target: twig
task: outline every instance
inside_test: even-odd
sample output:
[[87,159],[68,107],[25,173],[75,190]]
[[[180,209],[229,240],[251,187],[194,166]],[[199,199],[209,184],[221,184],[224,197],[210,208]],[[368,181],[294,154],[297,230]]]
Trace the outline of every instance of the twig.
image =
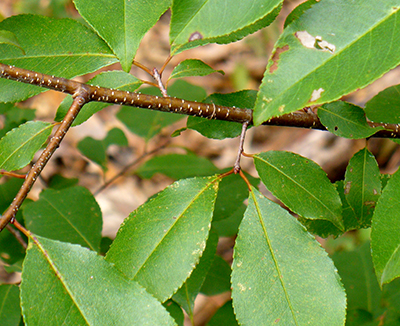
[[126,166],[117,174],[113,177],[107,181],[98,189],[94,192],[94,196],[98,195],[98,194],[106,188],[112,183],[116,180],[121,177],[134,166],[141,162],[142,160],[151,155],[157,152],[167,146],[170,142],[170,140],[167,141],[167,142],[160,146],[148,152],[146,151],[132,162]]
[[20,174],[12,172],[9,172],[4,170],[0,170],[0,175],[4,175],[16,178],[24,179],[26,175],[24,174]]
[[246,131],[249,124],[248,122],[244,122],[242,126],[242,129],[240,137],[239,147],[236,161],[234,165],[234,173],[236,174],[241,170],[240,163],[241,155],[242,157],[244,143]]
[[22,237],[19,231],[15,230],[11,225],[7,224],[6,228],[16,239],[21,245],[25,250],[27,248],[27,244],[26,243]]
[[10,222],[14,222],[15,216],[31,188],[54,152],[57,148],[82,107],[88,100],[88,93],[85,85],[80,84],[75,91],[73,103],[65,116],[61,124],[40,156],[27,175],[25,180],[12,203],[0,219],[0,232]]
[[163,84],[161,79],[161,75],[156,68],[153,68],[153,78],[157,81],[158,85],[158,89],[159,88],[161,92],[164,97],[168,97],[167,91],[166,90]]

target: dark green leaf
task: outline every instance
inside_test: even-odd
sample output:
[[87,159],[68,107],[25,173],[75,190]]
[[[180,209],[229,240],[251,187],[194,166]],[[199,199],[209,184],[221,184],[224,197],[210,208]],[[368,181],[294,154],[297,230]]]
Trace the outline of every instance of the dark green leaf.
[[[26,55],[22,54],[20,49],[10,45],[5,44],[0,47],[0,62],[39,72],[66,78],[70,78],[96,71],[100,68],[116,62],[116,58],[105,42],[98,37],[93,31],[72,19],[53,19],[36,15],[17,15],[6,19],[0,23],[0,29],[9,31],[15,34],[21,46],[25,50]],[[21,101],[46,90],[35,86],[0,78],[0,102],[12,102]]]
[[211,296],[219,294],[230,291],[231,287],[230,278],[231,272],[231,268],[227,262],[221,257],[215,254],[215,257],[210,268],[202,286],[200,292],[208,296]]
[[320,220],[326,220],[332,223],[342,231],[344,228],[342,218],[342,210],[340,198],[336,190],[327,177],[325,172],[314,162],[297,154],[281,151],[271,151],[254,155],[254,160],[256,168],[262,181],[266,186],[268,190],[294,212],[307,219]]
[[1,150],[0,155],[0,168],[9,171],[18,170],[24,167],[31,162],[35,153],[40,149],[50,135],[53,125],[49,123],[40,121],[28,121],[27,123],[23,124],[7,133],[0,141],[0,146]]
[[400,225],[399,221],[400,203],[400,171],[397,171],[388,182],[385,188],[383,189],[382,194],[378,201],[373,217],[372,223],[371,244],[374,265],[378,280],[380,285],[387,283],[400,276]]
[[154,174],[159,173],[163,174],[173,179],[181,179],[196,176],[202,176],[211,175],[219,172],[219,169],[209,160],[191,153],[185,155],[179,154],[169,154],[160,156],[156,156],[152,158],[145,163],[137,170],[137,174],[141,177],[147,179],[151,178]]
[[231,300],[227,302],[214,314],[214,315],[208,323],[207,326],[218,326],[222,325],[227,326],[238,326],[238,324],[235,318],[235,316],[232,305],[232,301]]
[[[104,87],[118,89],[132,92],[141,86],[142,82],[132,75],[121,71],[108,71],[99,74],[87,82],[87,83]],[[84,122],[97,112],[111,105],[107,103],[95,102],[90,102],[83,107],[77,117],[73,123],[73,127]],[[58,108],[55,120],[60,122],[64,117],[72,104],[72,97],[68,96],[63,101]]]
[[156,300],[134,281],[129,280],[111,264],[95,253],[79,246],[60,242],[39,237],[35,237],[35,241],[30,240],[29,247],[22,274],[21,293],[21,298],[24,320],[27,325],[44,325],[48,326],[69,325],[122,325],[174,325],[175,323],[158,301]]
[[[158,134],[161,130],[163,128],[185,117],[182,115],[172,113],[148,110],[123,106],[116,116],[132,132],[148,140]],[[176,80],[168,89],[168,95],[173,97],[184,98],[185,100],[198,101],[202,101],[206,96],[206,91],[201,87],[192,85],[182,80]],[[147,88],[140,91],[145,94],[161,96],[161,94],[159,90],[155,88]]]
[[218,242],[218,236],[215,232],[211,232],[209,237],[207,241],[206,247],[202,256],[201,257],[199,262],[196,267],[193,271],[190,276],[178,291],[173,295],[172,299],[180,305],[186,311],[188,315],[193,317],[194,302],[197,296],[211,266],[214,260],[216,250]]
[[213,220],[212,226],[219,235],[221,237],[231,237],[236,235],[238,231],[239,226],[242,220],[244,213],[246,209],[246,205],[242,204],[241,206],[228,217],[224,219],[220,220]]
[[2,284],[0,287],[0,316],[1,324],[5,326],[18,326],[20,322],[21,318],[21,312],[19,294],[19,287],[15,285],[9,284]]
[[178,326],[184,326],[184,314],[181,307],[178,304],[171,300],[167,300],[167,301],[163,303],[163,305],[170,315],[173,317],[175,321]]
[[[344,180],[340,180],[335,183],[336,189],[337,190],[341,200],[342,204],[342,211],[343,221],[345,228],[346,231],[354,229],[359,229],[360,225],[355,213],[353,209],[349,204],[346,198],[345,193]],[[335,235],[337,234],[333,233],[331,233]]]
[[400,32],[399,5],[398,0],[390,0],[383,2],[379,0],[355,0],[350,3],[348,0],[324,0],[315,4],[295,21],[288,25],[275,45],[275,49],[264,76],[255,107],[254,122],[256,126],[273,117],[293,112],[306,106],[331,102],[357,89],[364,87],[398,65],[400,61],[400,54],[397,50],[400,46],[400,38],[392,37]]
[[347,201],[354,212],[360,227],[370,227],[373,212],[377,201],[381,193],[381,184],[379,168],[374,156],[365,148],[355,154],[350,161],[346,171],[344,183],[344,192]]
[[372,121],[382,123],[389,123],[400,124],[400,85],[395,85],[384,90],[367,102],[365,106],[365,111],[368,118]]
[[251,2],[243,1],[239,1],[221,2],[217,0],[204,0],[194,2],[190,0],[174,0],[172,6],[172,12],[170,36],[171,52],[176,54],[190,48],[210,43],[216,43],[223,44],[236,41],[270,24],[276,17],[279,12],[282,1],[278,0],[256,0]]
[[281,207],[267,199],[253,187],[249,197],[249,205],[239,229],[234,250],[234,260],[232,264],[232,292],[233,304],[239,324],[262,325],[329,325],[344,325],[346,301],[345,293],[332,262],[316,240],[310,236],[297,220]]
[[205,248],[208,235],[211,224],[212,214],[218,188],[219,176],[179,180],[171,185],[133,212],[123,223],[111,247],[106,256],[107,260],[112,263],[128,277],[135,280],[162,302],[172,296],[188,277],[197,263]]
[[210,74],[216,72],[223,74],[225,73],[221,70],[215,70],[213,69],[202,61],[197,59],[188,59],[179,63],[173,70],[169,78],[170,79],[175,78],[179,78],[193,76],[205,76]]
[[[218,139],[233,138],[241,135],[242,125],[238,123],[219,120],[210,120],[198,117],[189,116],[187,123],[187,127],[196,131],[209,138]],[[206,98],[204,102],[231,107],[248,108],[253,108],[256,98],[257,92],[253,90],[244,90],[238,92],[226,94],[220,94],[218,93],[212,94]]]
[[0,44],[8,44],[16,47],[19,48],[23,55],[24,54],[25,56],[25,52],[24,50],[20,45],[14,33],[4,30],[0,30]]
[[66,178],[61,175],[57,174],[51,177],[49,181],[48,187],[54,189],[60,190],[66,188],[77,185],[79,181],[79,179],[77,178]]
[[109,45],[119,59],[122,67],[124,71],[129,72],[137,50],[141,40],[145,34],[158,20],[163,13],[169,8],[171,0],[149,0],[145,1],[135,0],[99,0],[95,1],[79,0],[75,0],[74,2],[77,9],[81,15],[92,27]]
[[361,107],[348,103],[340,101],[326,104],[318,108],[318,116],[324,126],[326,126],[329,131],[338,136],[353,139],[360,139],[369,137],[378,131],[385,129],[382,127],[375,127],[377,128],[370,127],[366,120],[364,111]]
[[298,19],[304,12],[311,8],[314,4],[318,2],[317,0],[307,0],[299,5],[293,10],[291,12],[287,17],[284,24],[284,28],[285,28],[294,21]]
[[86,188],[79,186],[75,186],[59,190],[47,189],[41,192],[39,200],[28,204],[24,209],[23,213],[26,225],[29,230],[39,235],[53,239],[78,244],[99,252],[101,238],[102,222],[102,216],[100,208],[93,196]]

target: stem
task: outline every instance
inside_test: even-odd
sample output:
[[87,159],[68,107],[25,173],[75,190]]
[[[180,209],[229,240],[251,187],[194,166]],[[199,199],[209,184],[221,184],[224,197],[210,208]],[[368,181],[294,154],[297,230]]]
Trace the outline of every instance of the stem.
[[0,232],[10,222],[15,222],[15,216],[26,197],[36,180],[64,137],[82,107],[88,100],[88,94],[85,87],[79,86],[79,88],[75,91],[74,100],[70,108],[64,118],[61,124],[42,153],[37,161],[30,170],[26,177],[24,182],[13,201],[0,219]]
[[244,122],[242,126],[242,131],[240,137],[239,147],[236,161],[234,165],[234,173],[237,174],[241,169],[240,164],[240,160],[243,152],[243,148],[244,144],[245,136],[249,122]]
[[27,244],[26,243],[22,237],[19,231],[15,230],[12,226],[8,224],[6,227],[8,231],[12,234],[13,234],[16,239],[21,245],[25,250],[27,248]]
[[153,70],[153,76],[155,80],[156,80],[158,84],[158,88],[159,88],[161,92],[164,97],[168,97],[168,95],[166,90],[163,84],[161,79],[161,75],[155,67]]

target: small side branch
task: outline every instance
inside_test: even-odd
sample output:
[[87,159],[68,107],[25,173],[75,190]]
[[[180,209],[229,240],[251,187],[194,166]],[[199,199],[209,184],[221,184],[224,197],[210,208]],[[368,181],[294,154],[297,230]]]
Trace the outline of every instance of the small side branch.
[[235,174],[239,173],[241,169],[240,162],[240,161],[243,151],[245,136],[249,122],[244,122],[242,126],[242,131],[240,137],[239,147],[236,161],[234,165],[234,172]]
[[88,100],[88,94],[85,87],[80,87],[75,91],[74,100],[70,108],[59,127],[42,153],[37,161],[26,176],[25,180],[12,203],[0,219],[0,231],[4,229],[8,223],[13,222],[20,207],[36,180],[64,137],[82,107]]

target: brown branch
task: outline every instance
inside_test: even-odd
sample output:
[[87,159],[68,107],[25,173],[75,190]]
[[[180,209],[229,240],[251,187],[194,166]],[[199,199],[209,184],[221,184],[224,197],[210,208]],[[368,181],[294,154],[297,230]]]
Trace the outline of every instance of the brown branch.
[[79,112],[85,103],[88,102],[88,94],[86,85],[73,82],[69,89],[74,89],[73,96],[74,96],[74,100],[70,108],[64,118],[61,124],[40,156],[27,175],[25,180],[12,203],[0,219],[0,232],[9,222],[13,222],[16,214],[31,188],[54,152],[57,148]]

